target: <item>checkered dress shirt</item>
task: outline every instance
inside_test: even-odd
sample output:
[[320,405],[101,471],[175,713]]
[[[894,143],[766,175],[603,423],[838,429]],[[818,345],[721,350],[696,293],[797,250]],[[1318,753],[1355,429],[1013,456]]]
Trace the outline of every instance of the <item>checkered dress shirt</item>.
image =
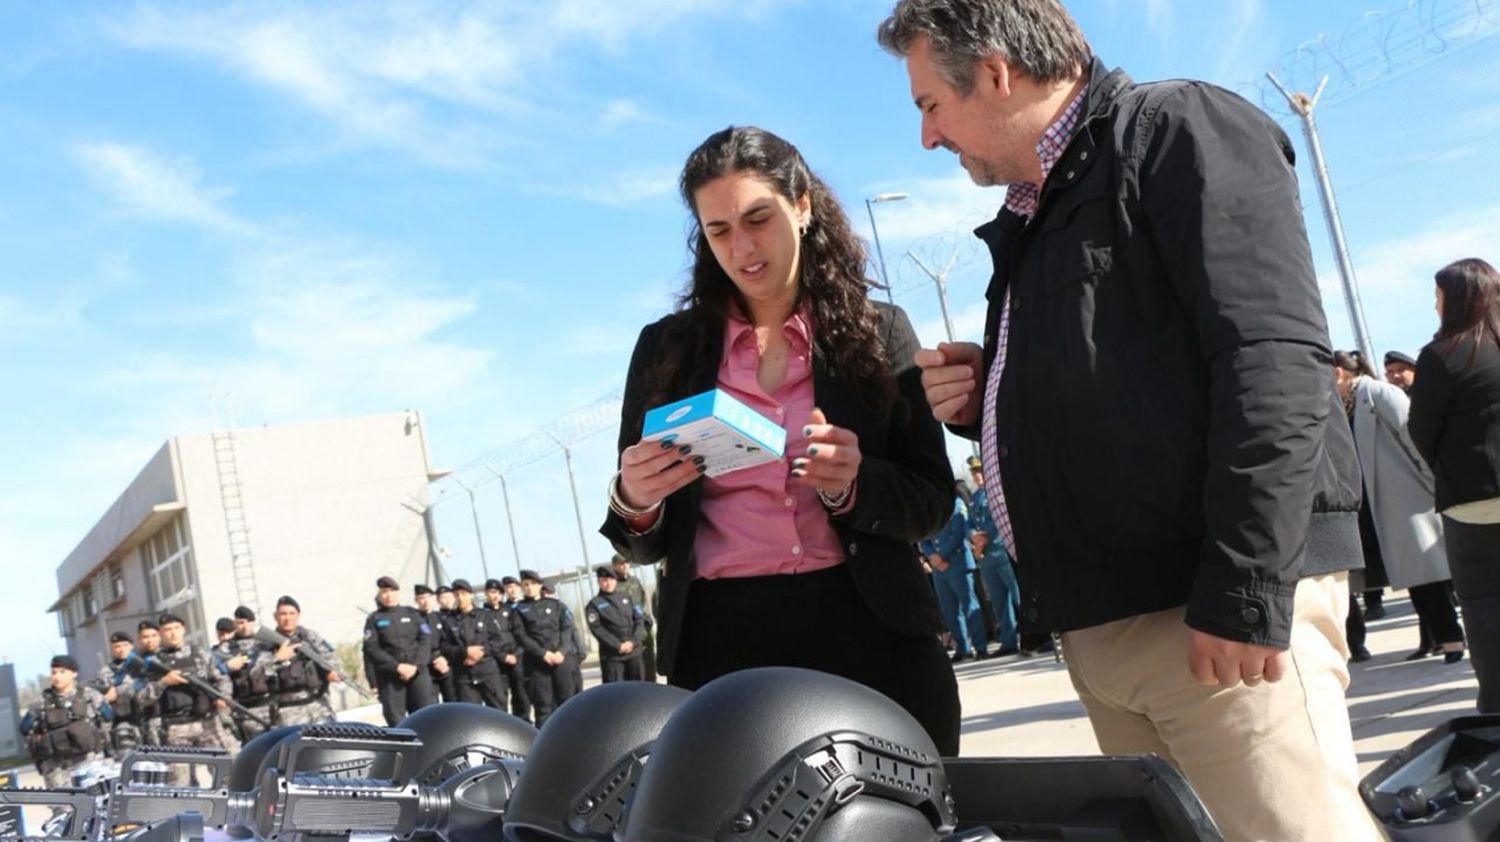
[[[1010,293],[1007,287],[995,339],[996,351],[986,383],[982,407],[981,450],[989,507],[1007,551],[1013,559],[1018,558],[1013,530],[1001,480],[997,435],[996,398],[1006,359],[1010,310]],[[1062,155],[1078,124],[1087,90],[1086,84],[1060,116],[1043,134],[1036,146],[1044,181]],[[1041,184],[1027,183],[1010,184],[1005,199],[1005,207],[1018,215],[1029,219],[1035,212],[1041,191]]]

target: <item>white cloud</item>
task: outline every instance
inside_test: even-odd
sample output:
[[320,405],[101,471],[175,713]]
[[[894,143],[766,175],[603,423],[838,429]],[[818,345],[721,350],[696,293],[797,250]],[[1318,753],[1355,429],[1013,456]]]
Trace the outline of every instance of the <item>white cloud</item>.
[[623,172],[600,183],[573,187],[563,191],[593,203],[614,207],[621,207],[674,194],[677,189],[677,173],[675,169],[665,168],[648,168]]
[[[572,48],[614,50],[633,39],[648,37],[691,16],[709,14],[754,17],[776,0],[737,4],[728,0],[632,0],[561,0],[547,3],[419,4],[346,0],[321,4],[278,2],[175,6],[143,4],[103,25],[108,34],[131,48],[177,53],[215,63],[253,83],[275,89],[328,120],[353,139],[410,152],[431,165],[464,167],[486,164],[507,140],[492,118],[500,116],[546,117],[532,102],[537,91],[556,82],[545,72],[560,52]],[[456,117],[453,106],[475,109],[479,112]],[[613,118],[629,117],[615,104]]]
[[[1438,218],[1411,235],[1356,248],[1352,256],[1362,297],[1410,293],[1415,290],[1430,292],[1434,272],[1453,261],[1465,257],[1493,254],[1496,230],[1500,230],[1500,204]],[[1337,272],[1331,267],[1320,277],[1320,285],[1327,291],[1340,289]]]
[[612,132],[624,125],[640,122],[646,120],[646,115],[637,101],[632,98],[619,98],[607,102],[601,111],[598,120],[599,129],[606,133]]
[[[956,168],[951,175],[885,182],[869,190],[868,195],[889,190],[908,193],[909,197],[902,201],[879,203],[874,209],[879,233],[889,261],[899,252],[906,241],[959,232],[966,233],[996,215],[1004,200],[1004,188],[981,188],[975,185],[964,170]],[[850,211],[855,225],[867,238],[870,234],[868,216],[862,207],[851,204]]]
[[80,144],[73,150],[96,186],[109,195],[128,212],[150,219],[191,224],[230,233],[251,233],[252,227],[220,206],[231,190],[203,186],[199,169],[191,159],[165,157],[143,147],[114,142]]

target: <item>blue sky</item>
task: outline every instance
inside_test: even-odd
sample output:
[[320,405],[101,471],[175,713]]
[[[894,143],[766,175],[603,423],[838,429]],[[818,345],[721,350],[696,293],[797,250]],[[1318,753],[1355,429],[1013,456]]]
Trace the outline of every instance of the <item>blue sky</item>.
[[[905,251],[938,265],[957,254],[950,290],[958,333],[978,334],[985,268],[966,231],[993,213],[1001,193],[972,188],[950,154],[922,152],[902,65],[879,51],[871,35],[889,0],[562,0],[527,3],[26,3],[0,1],[0,371],[9,399],[0,421],[0,569],[8,575],[0,596],[0,653],[33,675],[57,647],[52,571],[167,436],[210,429],[210,395],[227,395],[244,426],[410,408],[423,410],[436,465],[459,467],[618,387],[638,327],[666,311],[685,271],[685,212],[672,191],[679,162],[708,133],[731,123],[755,123],[791,138],[840,195],[862,232],[868,229],[862,197],[889,190],[912,198],[876,209],[896,295],[929,343],[942,336],[936,299]],[[1495,260],[1500,178],[1489,154],[1500,131],[1500,38],[1458,48],[1460,23],[1491,34],[1500,23],[1498,6],[1451,0],[1421,0],[1414,15],[1368,15],[1380,2],[1257,0],[1080,0],[1070,5],[1102,58],[1141,79],[1194,76],[1241,88],[1302,44],[1299,84],[1340,60],[1371,73],[1366,85],[1345,90],[1318,115],[1377,347],[1416,350],[1433,329],[1430,274],[1446,261],[1473,253]],[[510,480],[522,563],[548,571],[579,563],[581,552],[561,455],[517,471]],[[592,561],[608,553],[594,535],[612,462],[613,431],[581,442],[574,453]],[[457,575],[482,573],[467,503],[450,492],[437,508],[439,536]],[[491,572],[515,567],[497,485],[477,492]],[[1300,132],[1288,122],[1299,148],[1309,231],[1330,294],[1337,288]],[[1339,38],[1352,25],[1391,27],[1387,50],[1422,20],[1440,32],[1387,59],[1374,44]],[[1336,344],[1351,343],[1342,301],[1327,299]]]

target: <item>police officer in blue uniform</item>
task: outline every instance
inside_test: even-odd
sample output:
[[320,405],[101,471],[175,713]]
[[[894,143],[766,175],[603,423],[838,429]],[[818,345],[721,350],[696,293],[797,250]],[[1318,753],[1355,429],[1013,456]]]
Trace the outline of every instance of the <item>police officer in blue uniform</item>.
[[389,575],[377,579],[377,609],[367,617],[363,635],[363,651],[373,670],[373,675],[387,724],[393,726],[409,713],[433,703],[433,688],[428,672],[431,659],[431,628],[416,609],[399,604],[400,585]]
[[599,645],[602,682],[607,683],[624,680],[644,680],[644,672],[642,656],[646,631],[643,611],[628,595],[617,589],[618,580],[615,571],[610,566],[598,566],[595,571],[600,590],[591,600],[585,610],[587,625]]
[[534,710],[537,727],[542,727],[555,708],[578,692],[570,651],[573,647],[572,637],[574,632],[571,614],[559,600],[542,595],[543,582],[539,574],[531,570],[521,570],[520,580],[525,597],[516,607],[513,615],[515,636],[524,653],[523,662],[527,677],[528,694]]

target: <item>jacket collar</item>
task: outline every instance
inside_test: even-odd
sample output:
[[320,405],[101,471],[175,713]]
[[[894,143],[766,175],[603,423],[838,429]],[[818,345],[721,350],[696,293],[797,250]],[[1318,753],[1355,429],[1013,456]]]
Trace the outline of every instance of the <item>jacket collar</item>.
[[[1097,156],[1093,154],[1096,143],[1094,132],[1096,122],[1107,116],[1125,90],[1135,83],[1122,69],[1111,69],[1095,55],[1089,69],[1090,78],[1085,97],[1082,116],[1067,149],[1049,177],[1044,189],[1059,178],[1058,172],[1076,161],[1073,171],[1078,171],[1076,166],[1089,167]],[[974,230],[974,234],[990,246],[992,257],[998,257],[997,250],[1001,243],[1007,241],[1022,222],[1022,218],[1006,209],[1003,204],[997,216]],[[1066,172],[1060,177],[1067,178]]]

